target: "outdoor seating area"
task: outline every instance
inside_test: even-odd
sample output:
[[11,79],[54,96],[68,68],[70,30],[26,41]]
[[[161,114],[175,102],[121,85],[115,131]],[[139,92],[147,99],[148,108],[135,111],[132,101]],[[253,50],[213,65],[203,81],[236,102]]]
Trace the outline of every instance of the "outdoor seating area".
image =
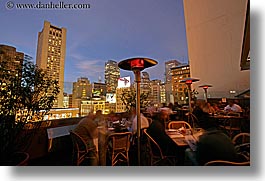
[[[168,137],[175,144],[178,149],[176,155],[166,155],[165,151],[161,149],[161,145],[147,132],[148,128],[141,129],[140,147],[141,151],[141,160],[138,164],[138,154],[137,150],[138,146],[137,136],[130,132],[132,124],[128,114],[112,114],[103,116],[103,120],[98,123],[98,137],[92,140],[96,147],[88,148],[84,140],[74,130],[78,124],[84,117],[67,122],[67,119],[53,121],[43,129],[47,130],[40,135],[38,134],[34,135],[39,140],[43,140],[40,147],[36,150],[36,145],[41,143],[38,141],[33,141],[27,152],[30,153],[29,158],[28,165],[51,165],[94,166],[172,166],[192,166],[193,164],[186,154],[186,149],[196,150],[196,143],[205,130],[198,126],[192,127],[187,121],[179,120],[168,120],[164,132]],[[250,132],[243,132],[243,129],[234,130],[231,133],[231,129],[224,126],[227,121],[231,119],[238,121],[245,121],[244,118],[219,114],[213,115],[209,114],[209,118],[218,125],[217,129],[226,135],[234,145],[237,152],[244,161],[240,162],[225,160],[213,160],[204,164],[208,166],[213,165],[250,165]],[[150,123],[156,122],[158,113],[148,117]]]

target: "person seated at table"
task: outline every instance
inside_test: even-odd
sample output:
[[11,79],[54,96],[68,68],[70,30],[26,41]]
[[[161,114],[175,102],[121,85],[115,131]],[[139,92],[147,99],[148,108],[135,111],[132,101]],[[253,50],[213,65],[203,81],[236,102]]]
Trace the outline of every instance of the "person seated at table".
[[220,109],[217,104],[218,103],[213,103],[213,105],[212,106],[215,111],[215,113],[217,113],[221,110]]
[[[136,109],[132,108],[131,112],[132,114],[131,118],[133,118],[132,123],[132,133],[135,134],[136,134],[137,130],[137,118]],[[143,115],[142,110],[140,113],[141,123],[141,127],[139,128],[143,129],[141,128],[145,128],[149,127],[149,122],[147,118]]]
[[[74,130],[75,134],[76,133],[81,137],[82,137],[88,148],[94,148],[97,153],[97,145],[96,141],[98,138],[98,126],[96,120],[97,116],[91,113],[90,114],[85,117],[86,118],[81,119],[77,126]],[[97,159],[93,159],[90,164],[93,165],[97,165]]]
[[208,112],[208,108],[207,104],[200,104],[200,106],[196,108],[196,111],[192,113],[198,118],[198,126],[200,127],[204,130],[202,135],[198,137],[198,140],[196,144],[196,148],[195,150],[187,149],[186,152],[187,157],[191,160],[193,165],[203,165],[208,162],[214,160],[239,161],[238,160],[238,159],[236,151],[234,146],[230,138],[224,133],[216,127],[216,125],[213,120],[210,119]]
[[160,147],[164,155],[171,156],[176,156],[177,158],[179,151],[179,149],[175,142],[167,135],[165,130],[164,119],[167,119],[167,112],[162,110],[158,113],[157,113],[153,119],[152,123],[150,125],[147,129],[147,133],[155,140]]
[[215,110],[211,104],[211,103],[208,102],[207,105],[209,108],[209,114],[213,114],[212,115],[216,113]]
[[232,100],[230,100],[229,103],[224,109],[225,112],[242,112],[242,108]]

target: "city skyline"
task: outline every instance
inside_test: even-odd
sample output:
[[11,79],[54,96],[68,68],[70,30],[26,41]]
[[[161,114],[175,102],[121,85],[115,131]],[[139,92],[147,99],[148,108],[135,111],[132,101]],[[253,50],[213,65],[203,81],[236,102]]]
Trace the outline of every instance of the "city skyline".
[[[158,61],[158,65],[146,70],[150,75],[151,79],[157,79],[164,80],[164,75],[165,67],[164,62],[175,59],[184,63],[188,62],[187,44],[185,30],[185,26],[182,0],[170,0],[166,2],[148,0],[143,2],[139,0],[135,1],[127,1],[115,0],[111,2],[105,0],[97,1],[91,0],[89,9],[75,10],[61,10],[7,9],[4,2],[0,2],[0,19],[4,27],[8,27],[8,31],[3,28],[0,32],[3,35],[0,43],[16,47],[17,50],[29,55],[35,59],[37,50],[37,37],[43,26],[45,20],[56,26],[66,28],[68,32],[66,39],[66,54],[65,63],[64,82],[74,82],[80,77],[86,77],[92,82],[97,82],[99,77],[104,81],[104,64],[109,60],[113,60],[119,62],[124,59],[131,57],[148,57]],[[130,76],[133,78],[132,72],[121,70],[121,77]],[[26,0],[22,3],[33,3],[30,1]],[[42,1],[43,4],[51,1]],[[81,3],[81,1],[76,1],[73,3]],[[9,21],[5,21],[7,16]]]

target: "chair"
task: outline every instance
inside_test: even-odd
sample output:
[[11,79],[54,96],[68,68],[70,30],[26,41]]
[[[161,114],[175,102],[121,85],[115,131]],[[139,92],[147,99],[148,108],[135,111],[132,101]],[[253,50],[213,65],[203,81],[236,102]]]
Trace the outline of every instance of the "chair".
[[130,140],[132,136],[132,133],[130,132],[121,132],[119,133],[113,133],[108,136],[107,141],[108,146],[107,147],[111,162],[111,165],[114,166],[118,163],[125,162],[126,162],[129,167],[129,156]]
[[250,143],[250,133],[241,133],[237,134],[237,135],[233,137],[232,141],[234,145],[237,145],[246,143]]
[[219,127],[225,130],[230,138],[232,139],[234,135],[235,135],[241,132],[241,120],[238,118],[228,118],[230,119],[225,119],[221,126]]
[[237,135],[233,137],[232,141],[235,146],[235,148],[237,152],[237,153],[242,155],[248,160],[250,160],[250,133],[241,133],[237,134]]
[[96,148],[88,148],[88,147],[84,140],[78,134],[73,131],[70,131],[70,135],[72,140],[73,146],[73,164],[78,166],[82,164],[86,159],[96,159],[98,163],[98,157],[97,153]]
[[149,153],[150,156],[151,166],[155,166],[163,164],[163,162],[167,162],[171,164],[169,165],[175,165],[176,161],[176,157],[174,156],[170,156],[164,155],[158,143],[147,133],[147,129],[143,129],[144,135],[147,139],[147,149]]
[[234,162],[222,160],[213,160],[215,161],[210,161],[204,164],[204,166],[250,166],[250,162],[249,161],[243,162]]
[[185,121],[170,121],[168,124],[168,129],[178,129],[182,127],[185,129],[185,133],[188,128],[191,132],[192,135],[192,129],[189,123]]

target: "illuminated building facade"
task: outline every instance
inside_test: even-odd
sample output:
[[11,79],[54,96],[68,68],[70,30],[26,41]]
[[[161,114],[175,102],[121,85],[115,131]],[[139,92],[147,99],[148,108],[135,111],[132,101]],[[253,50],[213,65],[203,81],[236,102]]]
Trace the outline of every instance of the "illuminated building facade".
[[161,95],[160,97],[161,93],[160,89],[161,85],[161,80],[153,80],[150,82],[151,86],[151,93],[150,100],[152,105],[156,105],[156,106],[160,105],[161,101]]
[[105,78],[106,90],[107,88],[106,92],[109,93],[115,93],[116,91],[116,89],[118,85],[118,80],[120,77],[120,68],[118,67],[118,63],[116,61],[110,60],[109,61],[105,63]]
[[78,78],[77,82],[74,82],[73,85],[72,105],[72,107],[76,108],[80,108],[81,101],[84,100],[91,99],[92,95],[92,87],[89,80],[85,77],[80,77],[82,78]]
[[[1,64],[5,62],[7,63],[7,68],[11,71],[13,72],[14,76],[18,76],[21,77],[23,63],[24,57],[24,53],[20,52],[17,52],[15,47],[10,46],[6,45],[0,45],[0,62]],[[0,72],[0,76],[2,73],[4,72]]]
[[55,108],[62,108],[63,106],[63,101],[64,79],[64,66],[65,62],[66,40],[66,29],[64,28],[59,28],[55,26],[50,24],[50,22],[46,21],[44,21],[44,26],[41,32],[38,33],[38,40],[37,51],[36,60],[37,66],[45,70],[48,75],[50,79],[56,80],[59,82],[60,92],[58,96],[57,100],[55,100],[54,105]]
[[172,90],[172,73],[171,68],[175,67],[181,64],[179,61],[175,60],[171,60],[166,62],[165,63],[165,90],[166,102],[168,105],[171,101],[172,104],[174,101]]
[[180,104],[186,104],[187,102],[185,91],[186,89],[187,88],[185,83],[181,83],[180,81],[188,77],[190,77],[190,70],[189,65],[181,65],[176,67],[175,67],[171,69],[172,71],[172,84],[173,90],[174,102],[178,102]]

